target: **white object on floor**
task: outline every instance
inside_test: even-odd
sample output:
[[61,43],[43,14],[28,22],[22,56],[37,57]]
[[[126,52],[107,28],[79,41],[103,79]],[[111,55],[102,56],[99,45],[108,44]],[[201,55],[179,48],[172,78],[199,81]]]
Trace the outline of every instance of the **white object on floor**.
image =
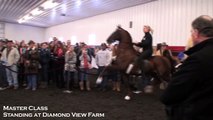
[[127,97],[126,95],[124,99],[126,100],[130,100],[131,98],[131,97],[127,95]]
[[69,90],[62,91],[65,93],[69,93],[69,94],[73,92]]
[[102,82],[103,78],[102,77],[98,77],[96,81],[96,84],[100,84]]
[[142,91],[133,91],[133,93],[138,94],[142,93]]
[[5,90],[7,88],[5,87],[0,87],[0,91]]

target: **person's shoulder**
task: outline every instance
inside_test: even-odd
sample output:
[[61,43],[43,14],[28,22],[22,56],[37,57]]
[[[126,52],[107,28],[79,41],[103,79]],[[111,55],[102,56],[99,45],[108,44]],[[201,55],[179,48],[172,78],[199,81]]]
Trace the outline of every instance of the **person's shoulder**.
[[19,50],[15,47],[12,47],[13,52],[14,51],[18,51]]
[[196,56],[197,56],[201,58],[202,59],[211,59],[209,58],[213,59],[213,45],[209,46],[207,46],[202,49],[193,55]]
[[146,37],[152,38],[152,37],[151,33],[148,33],[147,35],[146,33]]
[[106,53],[112,53],[112,51],[108,49],[107,48]]
[[99,50],[99,52],[98,50],[96,54],[100,54],[102,51],[103,50]]

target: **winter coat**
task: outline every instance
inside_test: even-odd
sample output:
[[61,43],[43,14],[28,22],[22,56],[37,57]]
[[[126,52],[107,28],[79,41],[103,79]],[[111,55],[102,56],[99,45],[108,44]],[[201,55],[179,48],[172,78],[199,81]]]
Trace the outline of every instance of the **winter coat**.
[[76,63],[76,58],[77,60],[76,53],[74,52],[66,52],[65,57],[65,68],[64,66],[65,71],[73,71],[71,72],[75,71]]
[[[25,65],[24,63],[25,69],[25,73],[28,74],[38,74],[39,64],[39,54],[37,49],[35,48],[30,48],[32,49],[28,49],[25,54],[24,56],[25,60]],[[29,61],[29,63],[26,62]]]
[[50,49],[41,49],[40,51],[40,55],[39,59],[40,57],[40,62],[42,65],[49,64],[50,58],[51,58],[51,54],[49,50]]
[[[90,57],[91,58],[88,54],[86,54],[86,58],[84,58],[84,54],[81,54],[81,56],[79,56],[80,64],[80,68],[84,68],[87,69],[91,67],[90,61],[91,61]],[[88,66],[85,66],[85,62],[84,64],[85,61],[87,62]],[[85,60],[85,59],[86,59],[87,60]]]
[[20,55],[17,49],[18,48],[12,47],[10,51],[9,52],[8,54],[7,51],[8,53],[8,48],[5,48],[2,54],[1,59],[3,61],[4,61],[6,66],[18,65],[17,64],[20,58]]
[[167,88],[164,92],[161,97],[161,101],[166,105],[167,112],[168,114],[169,120],[213,120],[213,64],[213,39],[208,39],[196,45],[185,52],[189,56],[180,67],[179,70],[174,75]]

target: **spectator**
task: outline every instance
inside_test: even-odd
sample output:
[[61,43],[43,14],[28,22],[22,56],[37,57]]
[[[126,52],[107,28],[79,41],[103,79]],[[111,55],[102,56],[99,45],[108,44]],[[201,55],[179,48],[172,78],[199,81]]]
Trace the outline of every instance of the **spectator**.
[[[3,63],[0,63],[0,90],[2,90],[6,89],[6,88],[8,85],[7,80],[5,67],[1,64]],[[5,42],[2,38],[2,40],[0,40],[0,58],[1,60],[1,55],[5,48],[7,48],[5,46]]]
[[25,70],[24,69],[24,56],[26,52],[27,48],[27,45],[26,45],[24,40],[23,39],[20,43],[19,47],[18,48],[20,55],[19,65],[18,63],[19,67],[18,68],[19,73],[20,73],[22,74],[18,74],[19,85],[22,86],[26,86],[27,82],[26,83],[26,78],[25,74],[23,74]]
[[55,79],[55,75],[54,64],[55,62],[54,57],[54,53],[53,55],[55,44],[54,46],[54,41],[51,41],[49,44],[48,48],[50,51],[51,57],[50,55],[49,69],[48,76],[49,76],[48,80],[49,78],[49,82],[56,82],[54,81]]
[[[76,63],[76,67],[79,68],[80,66],[80,62],[79,58],[81,54],[81,47],[77,42],[74,48],[74,50],[76,54],[77,59]],[[77,74],[78,83],[80,83],[81,79],[80,81],[80,73],[81,72],[77,71],[76,70]]]
[[46,42],[45,42],[41,44],[40,57],[41,71],[41,78],[43,79],[41,79],[44,83],[42,87],[46,88],[48,86],[49,82],[48,72],[50,59],[51,55],[50,50],[49,51],[48,46]]
[[[106,66],[107,66],[109,65],[111,61],[110,57],[110,53],[107,49],[107,45],[104,43],[102,43],[101,46],[101,50],[99,50],[96,54],[95,58],[97,63],[96,63],[98,66],[98,73],[100,74],[105,70]],[[107,76],[103,75],[103,80],[101,84],[101,90],[104,91],[106,90],[107,83],[108,79],[107,81]]]
[[86,82],[86,88],[89,92],[91,90],[90,85],[90,81],[88,79],[87,73],[89,69],[91,66],[90,61],[91,63],[91,58],[88,52],[87,46],[85,45],[83,45],[81,49],[81,53],[79,57],[80,63],[80,69],[81,71],[80,76],[80,80],[79,84],[80,86],[80,90],[84,90],[84,82]]
[[58,41],[54,47],[53,55],[54,57],[54,62],[53,66],[54,72],[55,77],[56,85],[58,88],[63,88],[64,86],[63,72],[64,70],[64,48],[62,42]]
[[35,44],[35,42],[31,40],[30,40],[28,44],[29,46],[25,54],[25,71],[27,78],[27,83],[28,81],[26,89],[32,89],[34,92],[37,88],[37,82],[39,81],[37,81],[39,65],[39,56],[38,49],[36,49]]
[[[119,71],[115,70],[110,70],[108,73],[109,76],[108,77],[109,81],[111,79],[113,83],[113,89],[111,90],[120,92],[120,75]],[[110,55],[110,62],[111,64],[115,64],[117,53],[117,44],[113,45],[115,46],[109,46],[111,47],[111,51],[109,51]]]
[[157,46],[157,50],[155,55],[162,56],[163,56],[164,51],[167,50],[168,45],[164,42],[163,43],[159,43]]
[[69,40],[67,40],[66,47],[67,48],[71,47],[72,45],[71,46],[71,41]]
[[1,60],[4,61],[5,65],[6,66],[7,66],[6,70],[8,85],[9,83],[9,88],[11,88],[18,89],[19,85],[18,84],[18,76],[17,78],[18,73],[17,75],[18,70],[17,68],[17,64],[20,58],[19,52],[18,52],[17,48],[13,47],[13,42],[12,40],[8,40],[7,43],[7,48],[5,49],[4,50],[1,57]]
[[74,76],[76,69],[75,71],[76,63],[76,52],[75,54],[74,49],[72,46],[68,48],[66,53],[65,56],[65,60],[64,73],[64,77],[66,84],[66,90],[63,92],[67,93],[71,93],[73,89],[74,83]]
[[213,116],[213,76],[212,72],[213,64],[212,60],[213,58],[213,18],[207,15],[203,15],[195,19],[192,23],[192,27],[191,34],[194,46],[185,52],[188,56],[188,57],[179,68],[179,69],[173,76],[168,86],[162,95],[161,100],[166,106],[167,110],[168,120],[212,120]]

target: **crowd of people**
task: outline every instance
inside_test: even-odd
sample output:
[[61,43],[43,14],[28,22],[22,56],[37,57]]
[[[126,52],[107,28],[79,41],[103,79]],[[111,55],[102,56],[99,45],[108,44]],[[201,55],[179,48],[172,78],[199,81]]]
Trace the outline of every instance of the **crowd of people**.
[[[0,41],[0,57],[1,61],[0,68],[0,90],[9,89],[17,89],[24,85],[26,89],[30,89],[34,91],[40,87],[47,87],[52,80],[58,88],[65,88],[65,93],[71,93],[75,82],[76,84],[74,75],[77,71],[78,80],[77,83],[79,86],[80,90],[85,90],[90,91],[91,89],[87,73],[91,68],[92,59],[95,59],[98,69],[98,74],[103,74],[103,70],[110,64],[112,63],[112,59],[117,46],[115,46],[108,50],[106,43],[101,44],[100,48],[94,49],[89,48],[85,43],[81,43],[73,47],[69,41],[65,45],[54,36],[53,42],[47,43],[37,44],[33,41],[29,41],[27,46],[23,40],[20,44],[14,43],[12,40]],[[213,80],[212,71],[213,65],[212,61],[213,57],[213,18],[206,15],[202,15],[194,20],[192,23],[191,38],[193,45],[184,53],[188,55],[183,62],[177,71],[173,74],[172,78],[164,92],[162,93],[161,98],[162,103],[166,105],[166,112],[169,120],[212,120],[213,110]],[[144,31],[145,35],[140,43],[134,44],[137,46],[143,47],[144,51],[139,56],[132,64],[136,63],[140,60],[151,56],[153,52],[152,49],[152,37],[150,33],[151,30],[149,26],[144,26]],[[118,71],[110,71],[114,73],[110,76],[104,76],[100,86],[99,86],[102,91],[106,90],[107,83],[109,79],[113,79],[113,90],[120,91],[120,84]],[[171,52],[166,49],[166,43],[162,43],[157,46],[156,55],[171,56]],[[126,72],[129,73],[131,69]]]
[[[46,88],[52,83],[59,88],[63,88],[65,93],[71,93],[76,85],[80,90],[84,90],[91,91],[91,82],[88,78],[89,74],[87,74],[93,66],[92,65],[95,61],[95,67],[97,64],[97,75],[102,76],[102,81],[100,85],[98,85],[99,89],[106,92],[107,85],[109,80],[112,80],[112,89],[116,91],[120,91],[121,77],[118,71],[113,71],[111,70],[107,72],[107,75],[102,73],[105,71],[106,66],[110,65],[113,61],[113,59],[116,55],[117,43],[113,45],[107,46],[104,42],[99,46],[95,46],[91,47],[82,42],[75,45],[71,45],[71,41],[68,39],[66,43],[62,43],[55,36],[52,41],[48,43],[44,42],[39,44],[31,40],[27,43],[23,40],[20,42],[4,39],[0,40],[0,61],[1,59],[0,68],[0,90],[9,89],[16,89],[25,87],[25,89],[34,91],[40,88]],[[154,55],[166,56],[164,54],[168,51],[166,43],[158,43],[156,51],[152,54]],[[168,52],[172,57],[171,51]],[[145,59],[144,57],[141,59]]]
[[[92,69],[92,60],[98,68],[97,76],[103,72],[106,66],[108,66],[112,61],[113,50],[116,45],[108,47],[104,42],[100,46],[96,46],[90,47],[82,42],[75,45],[71,45],[70,39],[66,43],[62,43],[55,36],[50,43],[44,42],[40,44],[36,43],[31,40],[26,44],[24,40],[19,43],[11,40],[0,40],[0,61],[1,59],[0,68],[0,90],[11,89],[17,89],[25,87],[25,89],[34,91],[40,88],[47,88],[52,82],[59,88],[63,88],[65,93],[71,93],[75,86],[79,86],[79,89],[83,91],[84,90],[91,91],[90,79],[88,79],[90,69]],[[120,83],[119,78],[117,74],[110,75],[102,77],[104,78],[99,87],[99,89],[104,91],[108,88],[107,84],[109,79],[113,81],[113,90],[120,91]]]

